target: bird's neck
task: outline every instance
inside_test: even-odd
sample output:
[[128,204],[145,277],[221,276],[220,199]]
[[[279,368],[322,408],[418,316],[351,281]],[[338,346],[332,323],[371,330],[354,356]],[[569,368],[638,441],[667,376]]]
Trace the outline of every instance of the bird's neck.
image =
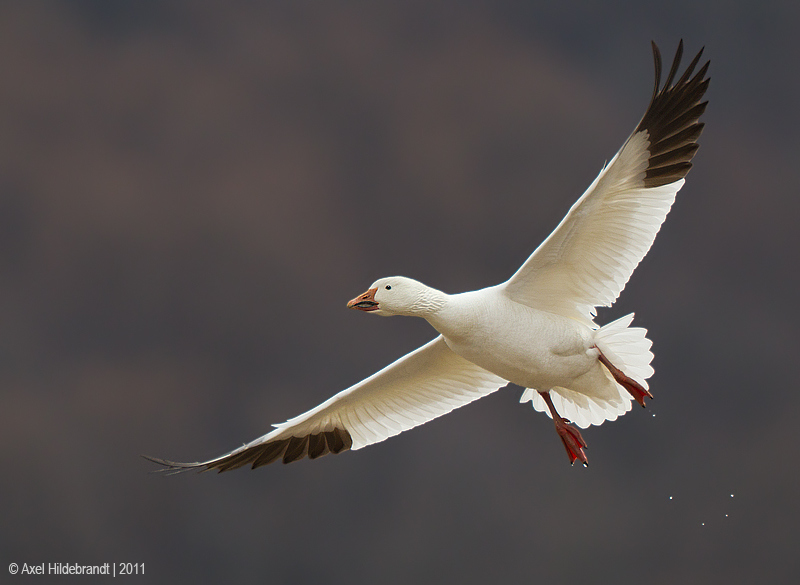
[[425,318],[436,330],[450,340],[457,342],[464,339],[473,338],[478,332],[487,330],[488,324],[491,320],[492,306],[496,304],[495,287],[451,295],[442,294],[442,302],[440,307]]
[[428,319],[437,314],[448,302],[449,295],[438,290],[426,286],[419,294],[411,306],[411,311],[413,315]]

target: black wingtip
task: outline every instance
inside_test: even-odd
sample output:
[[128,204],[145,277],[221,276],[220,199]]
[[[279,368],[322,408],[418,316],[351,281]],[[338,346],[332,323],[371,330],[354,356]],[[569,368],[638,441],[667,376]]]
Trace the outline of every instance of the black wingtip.
[[662,61],[660,51],[655,41],[651,41],[652,48],[654,60],[655,76],[655,83],[654,88],[653,95],[650,102],[654,101],[658,93],[660,86],[662,67]]
[[665,88],[667,88],[671,85],[680,66],[683,54],[684,47],[683,46],[683,42],[682,38],[679,42],[678,47],[665,84]]
[[142,454],[142,458],[163,467],[154,471],[169,475],[194,470],[201,473],[215,469],[220,473],[242,467],[249,464],[254,469],[281,460],[286,464],[306,458],[315,459],[330,453],[336,454],[349,450],[353,443],[351,434],[344,428],[335,427],[330,430],[296,437],[291,437],[243,446],[223,456],[203,462],[184,463],[167,460]]
[[655,42],[651,42],[655,61],[655,84],[653,96],[645,114],[635,130],[647,132],[650,157],[644,181],[645,187],[657,187],[674,182],[684,177],[691,168],[690,162],[697,150],[696,142],[704,126],[698,120],[705,110],[706,102],[700,102],[709,86],[708,72],[710,61],[706,62],[695,75],[694,71],[702,56],[704,48],[699,51],[689,64],[683,74],[676,80],[685,46],[681,38],[665,82],[661,83],[662,66],[660,52]]
[[197,469],[200,471],[206,471],[202,468],[202,464],[194,463],[186,463],[176,462],[143,454],[139,455],[146,460],[161,466],[161,468],[159,469],[152,470],[151,473],[158,473],[168,475],[176,474],[188,471],[192,469]]
[[155,463],[159,465],[167,467],[171,465],[169,461],[159,458],[143,454],[140,454],[140,457],[150,462]]

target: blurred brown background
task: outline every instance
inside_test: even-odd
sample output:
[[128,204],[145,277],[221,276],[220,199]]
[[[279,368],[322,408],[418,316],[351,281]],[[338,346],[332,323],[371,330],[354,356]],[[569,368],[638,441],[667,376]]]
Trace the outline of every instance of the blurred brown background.
[[[0,484],[2,573],[10,562],[145,563],[148,582],[382,583],[627,583],[790,582],[798,570],[798,438],[797,335],[799,56],[800,5],[782,2],[674,2],[661,6],[622,1],[584,4],[540,2],[253,2],[0,2]],[[377,319],[345,310],[345,303],[381,275],[406,274],[451,293],[504,281],[552,229],[634,127],[652,92],[651,38],[670,61],[680,37],[691,57],[703,44],[712,63],[707,126],[693,170],[653,248],[614,307],[600,312],[601,323],[634,310],[655,343],[653,405],[586,432],[591,468],[570,468],[549,419],[518,403],[519,389],[508,389],[404,435],[356,453],[251,471],[161,478],[140,452],[186,461],[215,456],[264,433],[433,337],[426,322],[407,319]]]

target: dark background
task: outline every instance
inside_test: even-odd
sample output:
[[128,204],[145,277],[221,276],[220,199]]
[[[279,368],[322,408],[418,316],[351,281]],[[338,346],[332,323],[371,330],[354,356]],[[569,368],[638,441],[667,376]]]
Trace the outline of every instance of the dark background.
[[[800,571],[797,350],[798,249],[799,5],[786,2],[555,3],[519,2],[182,3],[98,2],[1,2],[0,14],[0,574],[10,562],[145,563],[144,582],[381,583],[790,583]],[[706,127],[694,168],[655,244],[614,307],[600,312],[601,324],[634,310],[654,341],[653,405],[586,432],[591,468],[570,467],[549,419],[518,403],[519,389],[507,389],[384,444],[311,462],[223,474],[158,476],[139,453],[190,461],[219,455],[322,401],[433,337],[423,320],[371,318],[343,306],[378,277],[404,273],[450,293],[505,281],[552,229],[633,129],[653,91],[650,40],[657,40],[668,63],[681,37],[690,58],[703,44],[712,63]]]

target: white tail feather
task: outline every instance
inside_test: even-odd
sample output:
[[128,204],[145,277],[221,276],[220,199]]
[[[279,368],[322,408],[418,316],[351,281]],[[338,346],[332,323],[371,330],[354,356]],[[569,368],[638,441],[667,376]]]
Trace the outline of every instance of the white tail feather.
[[[646,338],[646,328],[630,327],[635,314],[631,313],[600,328],[595,333],[595,345],[612,364],[647,389],[647,380],[654,372],[650,364],[654,356],[651,351],[652,341]],[[591,397],[565,388],[556,387],[551,389],[550,395],[558,413],[581,428],[586,428],[591,425],[599,425],[608,420],[612,421],[630,410],[632,398],[628,391],[614,381],[610,373],[606,371],[608,379],[613,381],[619,396],[608,398]],[[544,400],[536,390],[526,388],[519,402],[531,401],[534,410],[551,415]]]
[[595,332],[595,344],[611,363],[648,390],[646,379],[652,376],[655,370],[649,365],[654,356],[650,350],[653,342],[646,337],[647,330],[639,327],[630,327],[635,314],[631,313],[612,322],[602,327]]

